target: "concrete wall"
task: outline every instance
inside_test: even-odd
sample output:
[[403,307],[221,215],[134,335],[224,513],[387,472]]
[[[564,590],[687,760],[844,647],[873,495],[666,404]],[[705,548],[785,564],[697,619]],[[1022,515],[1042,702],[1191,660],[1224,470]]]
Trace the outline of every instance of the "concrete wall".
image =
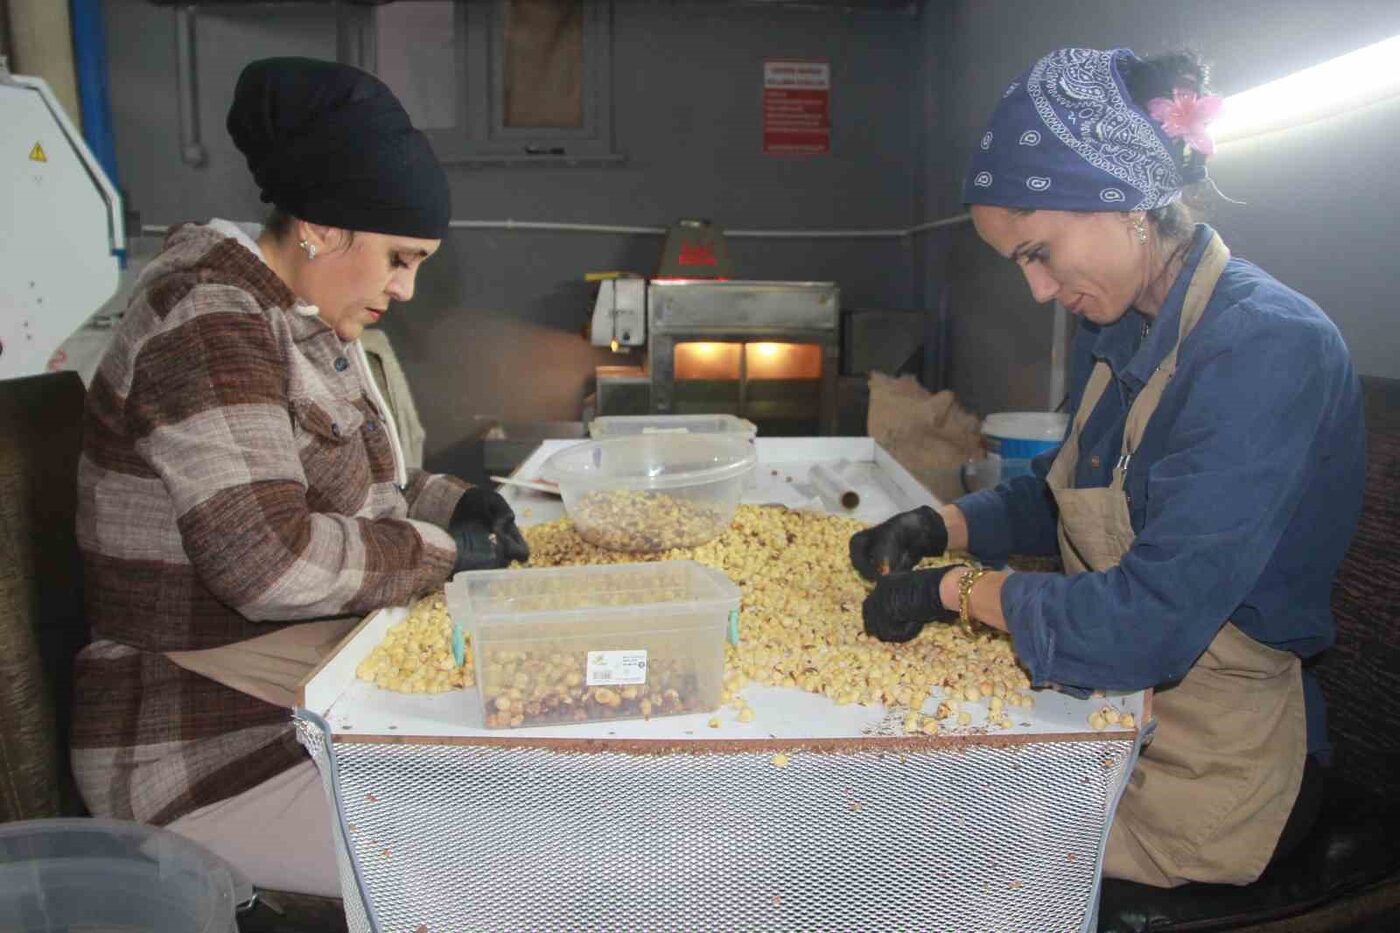
[[[615,1],[613,19],[614,133],[626,163],[616,167],[449,167],[456,217],[658,226],[682,216],[704,216],[734,228],[858,228],[906,226],[916,219],[916,149],[923,142],[912,81],[922,55],[916,19],[901,13],[762,8],[730,3]],[[520,420],[575,420],[592,367],[612,355],[590,347],[578,336],[591,308],[592,291],[581,279],[590,269],[652,271],[662,244],[656,237],[454,231],[420,276],[418,298],[387,316],[384,326],[402,357],[428,431],[428,456],[457,447],[476,414]],[[335,57],[335,15],[327,4],[201,6],[198,15],[199,107],[209,164],[194,170],[179,161],[173,11],[140,0],[106,0],[118,162],[129,201],[147,224],[217,216],[256,220],[266,211],[222,125],[237,73],[252,58],[277,54]],[[794,241],[735,239],[728,244],[739,276],[836,280],[848,306],[907,307],[914,298],[913,249],[899,240]],[[826,58],[832,62],[833,155],[803,159],[765,157],[760,150],[761,62],[772,57]]]
[[[928,210],[933,217],[959,212],[961,178],[971,149],[1005,84],[1043,53],[1061,46],[1130,47],[1144,55],[1188,45],[1213,64],[1216,90],[1227,96],[1400,32],[1400,5],[1390,0],[1341,0],[1323,5],[1295,0],[1050,0],[956,0],[927,6],[923,24],[925,55],[941,62],[924,89],[928,150],[950,153],[949,158],[926,160],[922,181]],[[1220,205],[1209,218],[1236,254],[1250,259],[1317,301],[1341,327],[1361,373],[1400,377],[1400,330],[1393,307],[1400,289],[1400,272],[1391,254],[1400,226],[1400,192],[1386,181],[1392,173],[1394,140],[1400,137],[1400,104],[1394,103],[1223,149],[1211,166],[1221,190],[1249,206]],[[980,410],[1054,404],[1046,396],[1052,310],[1032,304],[1018,270],[993,255],[968,228],[922,243],[918,262],[930,281],[945,269],[954,293],[952,384],[967,401]]]

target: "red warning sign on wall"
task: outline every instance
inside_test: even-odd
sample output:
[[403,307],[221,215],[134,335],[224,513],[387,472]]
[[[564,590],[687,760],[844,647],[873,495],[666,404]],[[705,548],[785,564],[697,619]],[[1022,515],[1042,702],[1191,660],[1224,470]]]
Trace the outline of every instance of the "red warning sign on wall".
[[769,60],[764,62],[763,112],[763,152],[772,155],[814,155],[830,153],[830,64],[825,61]]

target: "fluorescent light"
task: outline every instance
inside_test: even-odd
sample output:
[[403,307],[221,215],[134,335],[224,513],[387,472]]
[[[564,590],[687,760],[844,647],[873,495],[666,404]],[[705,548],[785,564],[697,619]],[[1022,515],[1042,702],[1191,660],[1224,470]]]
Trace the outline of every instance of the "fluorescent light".
[[1211,126],[1211,134],[1217,143],[1225,143],[1326,118],[1400,93],[1400,36],[1396,36],[1255,88],[1227,97],[1220,115]]

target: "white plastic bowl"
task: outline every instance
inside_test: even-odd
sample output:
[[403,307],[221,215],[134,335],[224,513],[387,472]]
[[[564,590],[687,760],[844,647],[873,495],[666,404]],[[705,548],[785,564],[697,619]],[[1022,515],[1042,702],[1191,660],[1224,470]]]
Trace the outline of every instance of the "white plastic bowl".
[[54,931],[97,930],[180,931],[184,933],[236,933],[235,908],[252,897],[252,887],[229,865],[199,845],[165,829],[131,822],[96,819],[53,819],[13,823],[0,827],[0,930]]
[[697,546],[719,536],[731,524],[742,493],[744,479],[754,468],[757,459],[752,444],[743,435],[643,434],[587,442],[555,452],[541,467],[544,478],[558,484],[565,509],[583,540],[611,550],[638,553]]

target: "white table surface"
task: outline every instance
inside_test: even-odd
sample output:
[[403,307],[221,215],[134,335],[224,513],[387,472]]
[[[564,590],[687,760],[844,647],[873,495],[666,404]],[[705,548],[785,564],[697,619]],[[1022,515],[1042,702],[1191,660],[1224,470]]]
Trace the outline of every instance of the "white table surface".
[[[888,711],[882,706],[837,705],[825,697],[792,688],[777,688],[751,684],[741,691],[755,713],[751,723],[739,723],[736,710],[724,706],[719,712],[610,722],[509,729],[483,729],[479,696],[475,688],[434,695],[411,695],[386,691],[354,677],[355,666],[379,643],[390,626],[406,617],[406,609],[386,609],[372,615],[305,687],[305,706],[327,718],[338,737],[520,738],[699,740],[844,738],[902,734],[903,710]],[[756,438],[758,465],[743,498],[744,503],[780,505],[846,514],[871,524],[920,504],[938,505],[937,500],[869,438],[822,438]],[[1036,692],[1035,707],[1008,711],[1014,725],[1010,730],[985,730],[986,701],[960,704],[974,715],[971,726],[945,728],[948,735],[1055,735],[1087,732],[1089,713],[1110,704],[1142,720],[1144,693],[1080,700],[1049,690]],[[506,485],[500,489],[524,527],[564,516],[557,496]],[[853,512],[823,501],[807,478],[814,463],[835,464],[841,476],[860,493],[861,503]],[[584,441],[552,440],[543,442],[513,475],[522,479],[536,479],[541,464],[555,451]],[[942,696],[936,690],[923,710],[932,713]],[[721,721],[718,729],[707,725],[713,716]]]

